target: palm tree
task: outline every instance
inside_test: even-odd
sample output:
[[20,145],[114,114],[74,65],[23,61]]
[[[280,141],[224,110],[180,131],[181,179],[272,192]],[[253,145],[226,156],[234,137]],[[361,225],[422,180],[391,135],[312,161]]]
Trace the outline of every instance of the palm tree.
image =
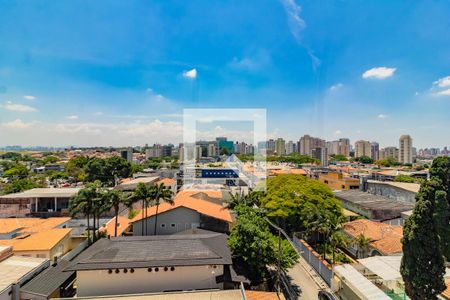
[[369,247],[371,242],[373,241],[371,240],[373,239],[365,237],[362,233],[355,239],[355,243],[357,247],[356,257],[359,258],[360,256],[364,257],[365,254]]
[[[92,185],[94,184],[88,184],[85,188],[81,189],[75,196],[70,199],[69,204],[69,210],[71,215],[74,216],[79,213],[82,213],[87,219],[87,234],[89,243],[91,243],[90,234],[90,216],[93,212],[93,202],[96,196],[95,193],[95,189]],[[95,223],[95,218],[93,222]]]
[[[154,199],[153,190],[153,186],[149,187],[143,183],[141,181],[137,186],[135,190],[134,190],[130,200],[131,204],[138,201],[142,201],[142,235],[146,235],[147,235],[147,228],[146,224],[144,228],[144,223],[146,223],[147,215],[147,208],[149,205],[150,201]],[[145,234],[144,233],[144,229],[145,227]]]
[[330,237],[330,243],[332,250],[332,261],[334,265],[335,263],[335,254],[336,248],[343,247],[347,247],[348,243],[348,237],[341,231],[336,231],[332,233]]
[[169,203],[171,205],[175,204],[174,203],[173,198],[173,194],[172,190],[168,187],[167,187],[162,183],[151,187],[152,193],[152,198],[156,207],[155,221],[154,228],[154,235],[156,235],[157,223],[159,205],[163,202]]
[[129,195],[121,191],[117,190],[107,190],[103,193],[102,197],[104,198],[107,210],[108,210],[112,208],[114,210],[115,220],[114,236],[117,237],[118,217],[119,214],[120,204],[124,204],[128,203]]

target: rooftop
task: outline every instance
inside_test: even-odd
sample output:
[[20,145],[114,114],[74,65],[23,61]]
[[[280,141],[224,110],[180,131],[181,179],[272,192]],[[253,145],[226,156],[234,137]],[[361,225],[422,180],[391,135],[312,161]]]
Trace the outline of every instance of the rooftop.
[[382,181],[368,180],[368,183],[374,183],[387,185],[402,189],[410,192],[417,193],[418,193],[420,188],[420,184],[414,183],[396,182],[386,181]]
[[13,247],[14,251],[43,251],[50,250],[54,247],[65,237],[71,232],[71,228],[55,228],[45,231],[39,232],[23,238],[18,238],[10,240],[2,240],[0,241],[2,245],[9,245]]
[[[339,191],[334,191],[335,196],[339,199],[344,202],[344,207],[346,202],[352,206],[356,206],[357,208],[371,212],[371,218],[378,220],[383,220],[396,218],[400,216],[402,212],[412,210],[414,207],[414,203],[406,202],[399,201],[390,199],[379,195],[372,194],[358,190],[343,190]],[[347,207],[348,210],[352,208]]]
[[356,221],[348,222],[343,224],[343,229],[346,233],[355,238],[362,234],[364,237],[372,239],[371,245],[375,248],[382,252],[384,255],[388,255],[396,253],[402,253],[402,248],[401,239],[403,236],[403,228],[400,226],[386,224],[381,222],[377,222],[364,219],[354,220]]
[[67,269],[68,271],[77,270],[97,270],[113,268],[138,268],[170,266],[218,265],[229,265],[232,263],[231,258],[231,253],[227,245],[227,237],[225,234],[211,234],[175,235],[121,237],[99,240],[89,248],[89,255],[79,260]]
[[147,185],[155,183],[159,178],[158,176],[154,176],[152,177],[141,177],[133,179],[127,179],[115,187],[115,189],[122,190],[132,190],[136,188],[139,183],[143,183]]
[[72,219],[69,217],[53,217],[49,218],[0,218],[0,234],[4,234],[12,232],[19,230],[23,234],[29,234],[47,230],[60,226],[65,223]]
[[[233,221],[230,211],[221,204],[223,200],[222,196],[222,192],[207,190],[200,191],[184,190],[186,191],[181,191],[174,197],[174,206],[167,203],[162,203],[159,207],[158,213],[162,213],[180,207],[185,207],[196,211],[202,214],[232,223]],[[156,214],[156,206],[147,208],[147,216],[150,217]],[[142,214],[141,211],[131,220],[132,223],[142,219]]]
[[108,297],[79,297],[76,299],[92,299],[111,300],[115,299],[138,300],[183,300],[187,299],[206,300],[245,300],[243,299],[252,300],[278,300],[280,299],[275,292],[251,291],[245,291],[245,298],[244,298],[240,289],[236,289],[234,290],[215,290],[193,291],[168,292],[162,293],[134,294],[136,295],[116,295]]
[[0,292],[2,291],[14,283],[21,280],[24,277],[30,272],[48,263],[47,259],[28,257],[16,256],[12,256],[0,262]]
[[42,198],[46,197],[51,198],[57,197],[58,198],[62,197],[65,198],[69,198],[73,196],[78,193],[81,188],[35,188],[23,192],[4,195],[0,197],[0,199],[10,199],[33,198]]

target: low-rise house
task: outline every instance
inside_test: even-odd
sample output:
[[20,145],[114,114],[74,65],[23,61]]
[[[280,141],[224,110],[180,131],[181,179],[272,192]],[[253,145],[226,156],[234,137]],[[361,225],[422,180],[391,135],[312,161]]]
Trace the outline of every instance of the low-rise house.
[[[401,226],[385,224],[386,223],[377,222],[364,219],[362,219],[349,222],[343,224],[343,232],[351,239],[347,250],[354,256],[358,258],[364,258],[369,256],[382,255],[401,255],[402,249],[401,239],[403,235],[403,230]],[[358,241],[362,235],[366,241],[365,243]]]
[[29,234],[12,239],[0,241],[0,245],[7,246],[12,246],[14,255],[51,259],[55,257],[60,257],[69,251],[71,247],[70,233],[72,229],[68,228],[54,228],[48,230],[29,235]]
[[64,216],[68,216],[69,212],[68,210],[70,198],[77,194],[80,188],[35,188],[22,192],[0,196],[0,217],[26,217],[31,215],[41,217]]
[[[173,205],[166,203],[159,204],[158,213],[158,219],[156,231],[156,235],[163,235],[172,234],[192,228],[200,228],[217,232],[229,232],[233,219],[230,211],[223,206],[223,197],[221,191],[214,191],[208,190],[198,191],[186,190],[180,192],[175,196]],[[156,206],[146,208],[146,213],[143,214],[148,217],[143,219],[142,210],[131,220],[134,235],[143,235],[142,228],[142,222],[144,222],[144,233],[147,232],[147,235],[153,235],[155,222]]]
[[13,255],[0,261],[0,299],[5,300],[9,299],[14,300],[20,299],[19,292],[22,285],[49,266],[49,260],[41,258],[17,256]]
[[227,245],[227,235],[217,233],[215,234],[175,235],[165,236],[125,237],[102,239],[98,241],[85,251],[89,253],[65,270],[77,272],[77,295],[81,297],[131,294],[189,290],[224,289],[228,284],[233,284],[231,263],[231,253]]
[[325,184],[333,190],[342,190],[359,189],[359,183],[360,183],[359,179],[350,177],[347,173],[332,171],[325,173],[320,173],[319,176],[319,181]]
[[371,194],[382,196],[389,199],[396,201],[403,202],[415,203],[415,198],[420,188],[420,184],[414,183],[396,182],[386,181],[366,180],[362,180],[362,190],[367,192]]

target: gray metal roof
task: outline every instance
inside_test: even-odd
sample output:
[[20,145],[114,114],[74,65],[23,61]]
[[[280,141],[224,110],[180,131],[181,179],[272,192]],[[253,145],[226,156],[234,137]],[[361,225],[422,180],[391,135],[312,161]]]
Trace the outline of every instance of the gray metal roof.
[[84,255],[65,270],[69,271],[78,270],[93,270],[115,268],[139,268],[169,266],[187,266],[211,264],[226,265],[232,264],[231,257],[231,253],[227,245],[227,236],[223,234],[214,233],[216,234],[196,234],[160,236],[128,237],[122,237],[107,239],[103,239],[98,241],[88,249],[90,255]]
[[0,199],[12,199],[35,198],[40,198],[47,197],[52,198],[56,197],[61,198],[61,197],[65,198],[69,198],[77,194],[81,188],[36,188],[28,190],[23,192],[4,195],[0,197]]
[[362,208],[363,209],[377,211],[388,211],[397,212],[398,216],[400,216],[400,213],[406,211],[410,210],[414,208],[414,204],[412,203],[393,200],[382,196],[376,195],[361,191],[357,190],[345,190],[341,191],[335,191],[334,193],[337,198],[343,201],[350,202]]

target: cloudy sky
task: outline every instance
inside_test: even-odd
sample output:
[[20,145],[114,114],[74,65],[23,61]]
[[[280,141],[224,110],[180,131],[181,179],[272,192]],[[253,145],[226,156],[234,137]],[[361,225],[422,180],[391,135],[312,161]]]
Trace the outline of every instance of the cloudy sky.
[[[0,145],[137,145],[182,141],[182,113],[184,108],[267,108],[268,136],[297,140],[305,133],[329,139],[348,137],[353,141],[363,139],[380,142],[382,146],[396,145],[401,134],[413,135],[415,147],[450,146],[450,1],[319,1],[281,0],[229,1],[217,0],[167,1],[93,1],[22,1],[0,0]],[[211,132],[227,134],[227,126],[216,124]],[[229,130],[231,138],[244,136],[232,126]]]

